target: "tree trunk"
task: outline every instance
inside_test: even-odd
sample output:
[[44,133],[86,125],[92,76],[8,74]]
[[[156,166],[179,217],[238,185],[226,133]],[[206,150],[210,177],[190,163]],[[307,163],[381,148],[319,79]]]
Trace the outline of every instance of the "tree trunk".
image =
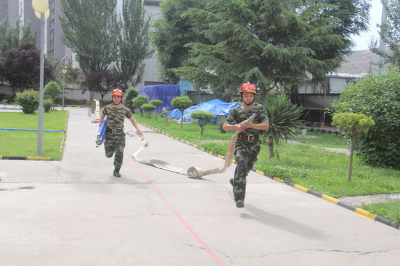
[[185,112],[181,111],[181,130],[183,127],[183,113]]
[[351,137],[351,141],[350,154],[349,166],[348,175],[348,182],[352,181],[351,180],[352,171],[353,157],[354,150],[356,139],[355,137]]
[[269,138],[267,139],[269,150],[269,158],[271,159],[275,156],[274,153],[273,144],[273,140]]

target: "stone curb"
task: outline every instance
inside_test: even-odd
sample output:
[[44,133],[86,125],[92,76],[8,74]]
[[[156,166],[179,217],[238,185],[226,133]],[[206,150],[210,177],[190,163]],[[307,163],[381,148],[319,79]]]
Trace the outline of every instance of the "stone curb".
[[[342,207],[355,212],[364,217],[384,224],[394,228],[400,231],[400,224],[396,224],[388,219],[375,214],[371,213],[364,209],[355,207],[349,204],[342,202],[339,200],[328,195],[325,195],[318,192],[306,188],[300,185],[290,182],[284,180],[276,177],[272,177],[261,171],[253,167],[252,171],[265,176],[276,181],[280,182],[295,188],[302,191],[323,199]],[[212,153],[206,149],[200,148],[196,145],[188,142],[184,140],[178,138],[164,132],[152,127],[138,121],[137,123],[153,130],[157,133],[159,133],[167,136],[194,147],[198,149],[206,152],[210,154],[218,157],[225,160],[225,157],[221,155]],[[235,164],[235,159],[231,161]]]

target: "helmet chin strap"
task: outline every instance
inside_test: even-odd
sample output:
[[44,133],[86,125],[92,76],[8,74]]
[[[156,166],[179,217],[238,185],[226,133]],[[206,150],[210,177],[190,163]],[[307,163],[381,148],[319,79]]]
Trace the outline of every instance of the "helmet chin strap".
[[244,104],[248,106],[251,106],[253,104],[254,100],[250,103],[249,104],[247,103],[243,100],[243,96],[241,94],[241,99]]
[[118,103],[115,103],[114,100],[113,98],[112,101],[114,105],[118,105],[122,103],[122,97]]

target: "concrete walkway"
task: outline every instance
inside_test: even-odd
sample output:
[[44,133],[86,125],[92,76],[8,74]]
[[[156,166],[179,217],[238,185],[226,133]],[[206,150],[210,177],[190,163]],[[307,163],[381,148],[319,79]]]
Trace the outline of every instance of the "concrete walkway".
[[[112,177],[112,160],[105,157],[103,147],[95,148],[96,126],[87,115],[87,109],[77,108],[67,108],[70,112],[64,157],[62,161],[20,161],[0,160],[0,234],[0,265],[17,266],[56,266],[163,265],[181,266],[230,265],[256,266],[327,265],[399,265],[400,251],[400,231],[380,223],[374,222],[346,209],[253,172],[249,175],[245,209],[236,209],[233,201],[229,179],[233,176],[234,166],[228,169],[226,173],[208,176],[202,180],[194,180],[181,175],[137,163],[130,156],[143,144],[135,138],[127,138],[124,164],[121,170],[123,177],[119,179]],[[145,137],[151,145],[140,155],[144,159],[157,158],[186,169],[193,165],[206,169],[222,167],[223,160],[166,136],[143,128]],[[126,122],[126,129],[132,129],[131,125]]]

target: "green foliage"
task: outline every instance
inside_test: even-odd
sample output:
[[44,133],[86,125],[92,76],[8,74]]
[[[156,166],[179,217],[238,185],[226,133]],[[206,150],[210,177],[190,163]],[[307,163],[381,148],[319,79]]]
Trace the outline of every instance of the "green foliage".
[[159,113],[158,107],[162,105],[164,103],[160,100],[158,100],[154,99],[156,100],[151,100],[150,103],[156,107],[156,121]]
[[62,90],[57,82],[53,81],[50,81],[44,88],[44,97],[46,98],[50,98],[53,102],[57,96],[62,92]]
[[375,123],[371,117],[366,117],[366,116],[362,114],[348,113],[339,113],[341,114],[336,114],[333,116],[333,120],[332,125],[336,126],[339,129],[343,131],[350,137],[357,137],[362,134],[366,134],[369,130],[371,127],[375,125]]
[[376,124],[371,128],[367,134],[360,136],[357,140],[357,144],[356,149],[358,153],[367,163],[375,166],[388,167],[392,167],[396,169],[400,169],[400,140],[399,136],[400,134],[400,73],[398,69],[393,67],[389,70],[370,75],[354,84],[349,86],[345,87],[341,94],[340,100],[332,105],[336,113],[360,113],[367,116],[371,116]]
[[188,108],[193,105],[193,104],[189,97],[185,96],[183,97],[178,97],[174,98],[171,102],[171,105],[175,108],[180,110],[181,114],[181,129],[183,126],[183,114],[184,110]]
[[400,6],[400,2],[397,0],[386,0],[382,2],[387,14],[387,21],[381,25],[379,25],[380,29],[379,34],[385,45],[387,47],[390,49],[381,50],[378,45],[376,40],[372,41],[370,47],[371,51],[375,53],[384,58],[385,62],[381,62],[382,64],[386,63],[390,63],[394,66],[400,67]]
[[282,140],[286,141],[289,139],[294,137],[294,127],[302,124],[299,119],[304,109],[293,104],[291,102],[286,96],[282,95],[278,95],[276,96],[270,96],[265,100],[264,105],[268,113],[270,127],[269,130],[265,131],[264,136],[266,137],[269,148],[269,154],[270,158],[274,158],[274,141],[277,145]]
[[[285,87],[295,85],[310,74],[315,78],[322,78],[329,72],[339,67],[344,58],[351,50],[351,35],[367,29],[368,21],[368,4],[363,0],[354,1],[350,0],[316,1],[291,1],[271,0],[255,1],[237,0],[233,1],[219,0],[205,1],[205,5],[199,7],[186,9],[182,16],[171,16],[165,19],[165,29],[172,27],[179,27],[178,21],[187,20],[192,23],[182,23],[182,30],[198,32],[198,36],[205,36],[205,41],[194,40],[184,45],[182,49],[189,49],[184,58],[180,60],[182,66],[171,69],[175,75],[184,77],[189,80],[209,84],[214,91],[235,93],[235,89],[243,82],[251,81],[261,88],[262,100],[268,91],[274,89],[278,83]],[[183,44],[180,40],[165,38],[165,46],[171,45],[175,47]],[[166,6],[171,2],[167,1]]]
[[154,31],[152,35],[153,42],[157,49],[157,60],[159,64],[158,72],[163,81],[170,84],[176,84],[180,79],[180,77],[174,74],[170,69],[185,65],[187,57],[189,53],[189,48],[184,45],[194,42],[207,43],[203,32],[201,32],[201,27],[197,27],[191,19],[183,16],[182,14],[191,8],[201,8],[205,6],[206,0],[169,0],[161,3],[161,15],[153,24]]
[[178,97],[174,98],[171,102],[171,105],[175,108],[180,110],[181,111],[182,111],[188,108],[193,105],[193,104],[189,97],[185,96],[183,97]]
[[152,100],[149,102],[157,108],[163,104],[164,103],[160,100]]
[[203,135],[204,130],[207,124],[208,123],[212,121],[214,119],[215,115],[209,112],[198,110],[199,111],[194,111],[190,113],[191,117],[198,120],[199,125],[201,130],[201,135]]
[[161,117],[163,117],[164,118],[167,125],[169,124],[168,119],[169,121],[168,115],[168,111],[162,111],[161,113]]
[[141,106],[140,108],[148,113],[148,117],[150,118],[151,111],[155,110],[156,108],[157,107],[149,103],[147,103],[142,105]]
[[3,99],[2,102],[4,106],[5,109],[7,102],[8,104],[8,100],[7,99]]
[[132,111],[133,114],[135,112],[135,108],[134,108],[132,100],[139,95],[138,91],[136,90],[132,87],[131,87],[125,92],[124,97],[124,105]]
[[149,100],[147,95],[140,95],[138,96],[132,100],[133,107],[138,108],[140,108],[141,116],[143,116],[143,112],[142,105],[146,104],[150,101]]
[[367,117],[363,114],[347,113],[342,113],[333,115],[333,120],[332,125],[336,126],[339,129],[345,132],[351,139],[351,146],[350,159],[348,175],[348,181],[351,181],[352,169],[353,158],[353,154],[357,137],[368,132],[371,127],[375,125],[375,123],[371,117]]
[[218,118],[217,123],[218,126],[221,133],[226,133],[226,132],[223,128],[223,126],[225,122],[227,117],[226,116],[222,116]]
[[43,102],[43,107],[45,112],[49,113],[53,105],[53,100],[51,99],[45,99]]
[[62,41],[77,55],[77,59],[81,68],[85,74],[92,71],[106,71],[111,62],[116,61],[118,49],[115,36],[119,35],[118,27],[116,25],[116,0],[99,0],[95,1],[87,0],[61,0],[61,6],[63,16],[60,16],[61,26],[63,30]]
[[12,95],[8,95],[1,93],[0,94],[0,100],[4,100],[4,99],[8,101],[8,103],[10,103],[14,101],[14,97]]
[[30,21],[21,26],[21,22],[18,18],[14,25],[10,25],[7,16],[0,23],[0,57],[6,53],[6,51],[12,48],[17,48],[23,44],[29,42],[36,43],[36,34],[32,34],[30,25]]
[[17,93],[16,96],[16,103],[22,107],[22,111],[26,114],[33,114],[37,109],[39,105],[39,92],[37,91],[30,90],[26,90],[21,93]]
[[142,62],[146,59],[151,57],[153,53],[152,45],[151,47],[150,43],[149,30],[151,17],[146,14],[144,7],[144,2],[140,0],[124,0],[122,3],[122,15],[118,21],[119,34],[117,36],[117,41],[119,52],[118,57],[119,63],[118,72],[126,74],[129,78],[129,86],[135,86],[141,81],[144,71],[145,64]]

